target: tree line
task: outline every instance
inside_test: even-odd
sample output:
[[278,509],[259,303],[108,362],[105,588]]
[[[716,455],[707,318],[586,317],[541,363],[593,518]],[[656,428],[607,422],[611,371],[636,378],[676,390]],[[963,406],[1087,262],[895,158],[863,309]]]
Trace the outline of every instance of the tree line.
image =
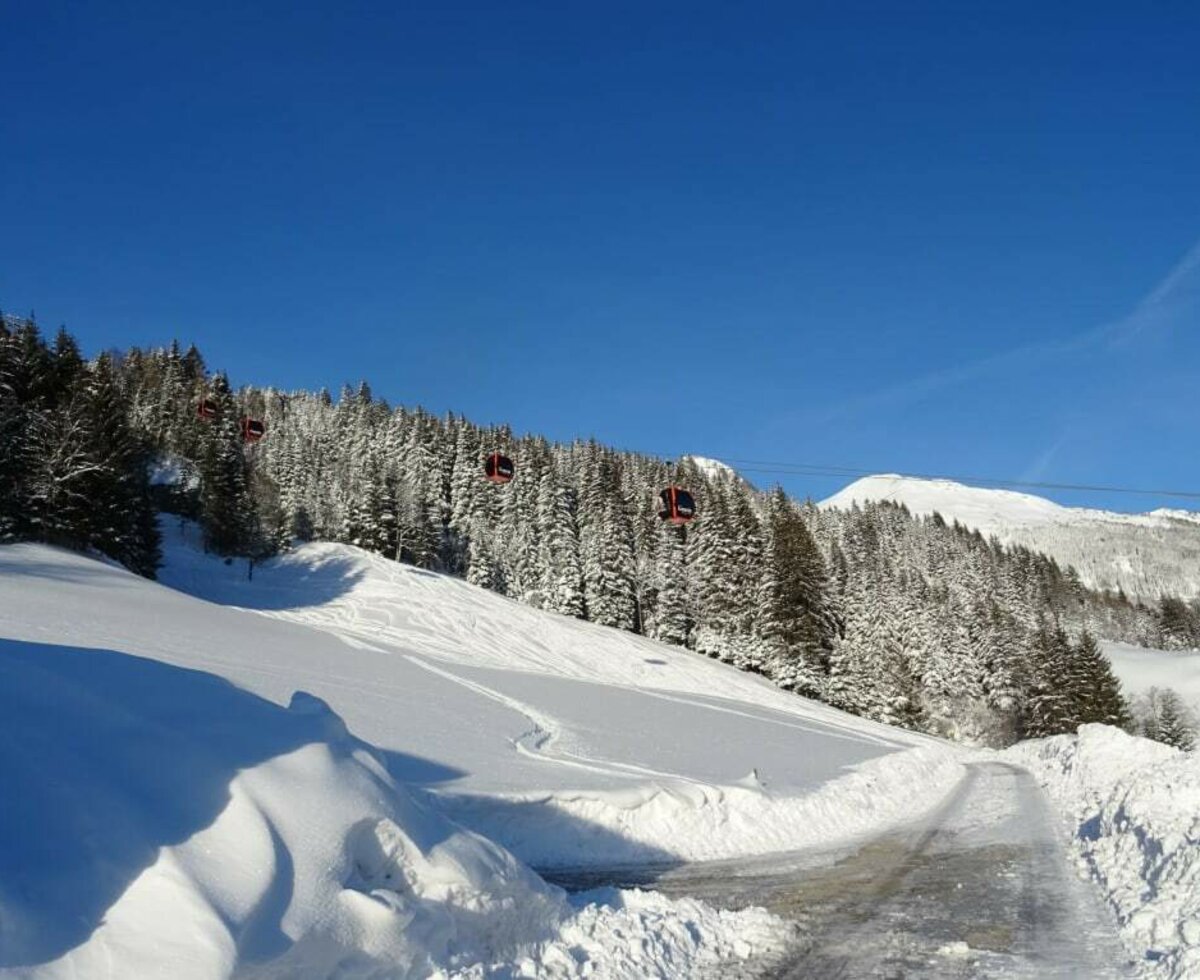
[[108,353],[86,362],[72,336],[61,329],[52,343],[45,342],[33,321],[4,317],[0,321],[0,540],[34,539],[72,548],[99,552],[144,575],[153,575],[159,563],[159,536],[147,473],[153,446],[131,424],[127,389],[116,359]]

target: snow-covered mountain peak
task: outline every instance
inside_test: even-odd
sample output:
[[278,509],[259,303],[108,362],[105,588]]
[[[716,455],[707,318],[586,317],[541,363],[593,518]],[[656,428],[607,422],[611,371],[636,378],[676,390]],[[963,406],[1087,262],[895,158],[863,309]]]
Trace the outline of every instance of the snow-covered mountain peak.
[[985,533],[996,532],[1015,525],[1044,524],[1069,520],[1071,509],[1034,495],[1009,490],[975,487],[943,479],[922,479],[894,474],[880,474],[859,479],[823,502],[820,506],[847,509],[855,502],[890,501],[904,505],[915,514],[929,514],[936,511],[949,520],[957,519],[962,523]]
[[707,479],[742,479],[736,470],[720,460],[694,455],[685,457],[692,462]]
[[890,474],[863,477],[822,502],[821,507],[848,509],[856,503],[887,501],[903,505],[916,515],[940,514],[945,520],[958,522],[1009,544],[1019,544],[1052,556],[1062,564],[1074,566],[1087,586],[1100,589],[1122,589],[1128,594],[1152,600],[1166,593],[1188,597],[1200,595],[1200,512],[1160,509],[1143,515],[1064,506],[1036,495],[1004,489],[971,486],[944,479],[927,479]]

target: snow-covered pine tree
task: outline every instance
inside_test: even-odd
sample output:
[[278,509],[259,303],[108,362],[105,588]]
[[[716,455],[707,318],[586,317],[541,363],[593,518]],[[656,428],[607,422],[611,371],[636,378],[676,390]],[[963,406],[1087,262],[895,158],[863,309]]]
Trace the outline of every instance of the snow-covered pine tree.
[[1074,647],[1074,662],[1072,671],[1073,695],[1079,709],[1077,713],[1078,723],[1099,723],[1124,728],[1130,725],[1129,712],[1118,681],[1093,635],[1084,630]]
[[613,498],[605,498],[600,505],[600,512],[587,527],[582,549],[585,604],[588,619],[599,624],[632,630],[636,623],[636,606],[633,584],[634,560],[629,523],[622,512],[622,506]]
[[248,492],[247,466],[243,451],[237,405],[224,375],[218,373],[212,381],[210,395],[217,407],[217,417],[212,421],[203,449],[203,456],[200,462],[200,504],[206,547],[220,555],[249,555],[253,549],[253,540],[256,523],[252,499]]
[[556,467],[551,461],[544,469],[539,480],[538,497],[538,523],[542,576],[542,591],[544,606],[548,610],[579,618],[584,616],[583,570],[578,532],[575,521],[572,490],[560,477]]
[[1195,720],[1183,704],[1182,700],[1174,690],[1168,688],[1157,691],[1153,701],[1154,707],[1153,722],[1146,725],[1144,730],[1147,737],[1185,751],[1195,750],[1197,736]]
[[1031,686],[1027,696],[1028,703],[1025,736],[1034,738],[1073,732],[1078,726],[1075,693],[1067,679],[1071,676],[1072,651],[1068,637],[1058,624],[1053,625],[1043,620],[1033,635],[1030,653]]
[[687,645],[691,627],[687,604],[687,574],[685,562],[684,529],[667,524],[660,528],[661,539],[656,552],[655,578],[656,595],[652,620],[650,622],[650,635],[663,642],[678,646]]
[[807,696],[820,697],[823,693],[830,667],[829,660],[836,629],[828,598],[828,581],[824,561],[800,513],[780,487],[768,496],[764,521],[764,549],[759,590],[758,633],[764,648],[764,668],[781,686]]

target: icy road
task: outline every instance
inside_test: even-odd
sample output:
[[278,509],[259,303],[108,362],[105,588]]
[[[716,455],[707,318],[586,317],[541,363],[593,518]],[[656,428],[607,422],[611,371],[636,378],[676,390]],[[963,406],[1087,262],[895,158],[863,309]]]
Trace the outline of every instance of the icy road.
[[550,878],[569,887],[589,887],[603,882],[648,887],[674,896],[689,895],[726,909],[760,905],[797,923],[796,941],[783,962],[747,964],[738,977],[899,978],[1108,978],[1132,976],[1132,968],[1096,895],[1068,866],[1052,812],[1030,773],[999,761],[968,764],[966,777],[945,804],[921,822],[835,853],[800,852],[748,859],[690,864],[662,872],[548,873]]

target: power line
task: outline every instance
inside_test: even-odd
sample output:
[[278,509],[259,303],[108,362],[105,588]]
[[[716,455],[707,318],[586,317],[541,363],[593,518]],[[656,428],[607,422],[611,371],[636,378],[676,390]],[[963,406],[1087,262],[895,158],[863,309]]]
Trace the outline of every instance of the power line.
[[[943,480],[1002,488],[1015,488],[1037,490],[1055,490],[1118,494],[1200,500],[1200,490],[1181,490],[1042,481],[960,475],[943,473],[923,473],[903,472],[886,468],[869,469],[839,465],[750,459],[725,456],[708,456],[698,453],[686,453],[677,457],[705,458],[728,465],[739,472],[781,476],[839,477],[891,476],[925,480]],[[641,449],[618,449],[618,451],[659,457],[668,460],[677,455],[672,453],[656,453]]]
[[1063,490],[1168,497],[1200,500],[1200,491],[1140,488],[1102,485],[1050,482],[948,474],[910,473],[818,464],[795,463],[722,457],[720,461],[736,466],[739,471],[779,475],[823,476],[855,476],[892,475],[908,478],[930,480],[948,480],[969,484],[981,484],[993,486],[1048,490]]

